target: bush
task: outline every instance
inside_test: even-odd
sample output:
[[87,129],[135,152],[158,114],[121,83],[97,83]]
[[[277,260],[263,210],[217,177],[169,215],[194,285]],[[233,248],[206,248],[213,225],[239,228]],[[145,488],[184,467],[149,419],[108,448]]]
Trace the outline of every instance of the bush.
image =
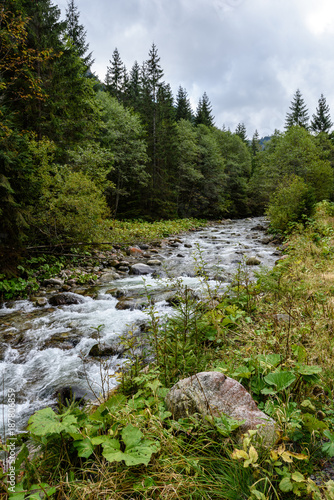
[[102,221],[108,214],[108,208],[104,197],[101,188],[97,187],[93,181],[81,172],[73,172],[67,169],[62,172],[59,169],[54,176],[48,174],[47,190],[46,190],[40,205],[34,215],[34,226],[46,237],[49,242],[57,243],[55,242],[82,240],[86,242],[94,241],[99,241],[99,227]]
[[299,222],[306,218],[311,216],[314,210],[315,202],[314,189],[307,185],[303,179],[294,175],[285,177],[282,183],[275,192],[267,209],[266,214],[270,219],[271,229],[279,234],[289,229],[289,223]]

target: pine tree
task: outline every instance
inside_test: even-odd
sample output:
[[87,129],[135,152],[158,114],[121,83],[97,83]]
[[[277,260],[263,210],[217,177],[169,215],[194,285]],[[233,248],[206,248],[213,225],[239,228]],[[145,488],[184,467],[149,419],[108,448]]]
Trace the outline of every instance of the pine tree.
[[196,112],[195,120],[195,124],[197,125],[202,124],[211,127],[214,125],[214,117],[212,114],[212,106],[206,92],[204,92],[203,96],[200,98],[198,104]]
[[111,66],[107,66],[107,71],[105,79],[106,88],[110,95],[116,98],[120,103],[124,100],[126,88],[127,76],[127,72],[124,64],[123,63],[117,48],[116,47],[113,53],[112,60],[110,60]]
[[190,121],[194,120],[193,119],[193,115],[190,102],[188,98],[187,92],[186,89],[182,88],[182,86],[179,86],[179,87],[176,99],[176,121],[183,119]]
[[308,123],[309,117],[307,108],[301,93],[298,88],[289,107],[291,111],[290,113],[287,113],[286,120],[285,128],[288,129],[293,126],[297,125],[308,129]]
[[75,47],[80,58],[81,58],[88,69],[91,67],[94,62],[92,58],[92,51],[87,55],[85,55],[89,49],[89,45],[86,41],[86,35],[87,33],[83,26],[79,22],[80,14],[74,0],[69,0],[68,5],[66,11],[66,24],[67,26],[66,31],[68,35]]
[[254,157],[260,149],[260,145],[259,140],[260,140],[258,131],[256,129],[253,136],[250,147],[252,156]]
[[247,137],[247,133],[246,128],[244,124],[245,123],[239,123],[236,128],[235,133],[237,135],[242,139],[242,141],[248,144]]
[[142,93],[141,83],[140,66],[136,60],[131,69],[128,80],[126,90],[126,96],[125,94],[124,104],[131,107],[136,111],[140,111],[141,91]]
[[157,132],[158,110],[158,95],[159,89],[162,85],[163,70],[160,65],[160,59],[155,44],[152,44],[149,54],[149,59],[143,63],[141,74],[142,85],[141,113],[148,132],[148,151],[150,158],[149,172],[151,176],[151,192],[148,198],[150,199],[150,210],[154,210],[152,202],[152,196],[157,197],[157,187],[159,183],[157,148],[158,137]]
[[321,93],[321,97],[318,101],[318,106],[316,110],[316,114],[313,114],[311,124],[311,130],[316,133],[319,133],[323,132],[328,133],[332,126],[333,126],[333,122],[331,120],[330,113],[330,109],[326,102],[326,98]]

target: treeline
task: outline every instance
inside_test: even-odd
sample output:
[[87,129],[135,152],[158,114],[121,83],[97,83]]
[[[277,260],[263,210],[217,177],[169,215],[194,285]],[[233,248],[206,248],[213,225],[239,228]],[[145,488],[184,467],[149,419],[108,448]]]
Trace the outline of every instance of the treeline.
[[329,111],[323,95],[312,121],[312,133],[292,115],[305,112],[305,106],[298,90],[291,107],[291,119],[284,134],[277,132],[263,150],[257,132],[248,141],[245,127],[241,122],[234,131],[216,128],[210,100],[204,92],[194,113],[185,89],[180,86],[175,98],[169,84],[165,82],[157,47],[153,44],[145,61],[140,66],[137,61],[129,71],[125,66],[117,49],[113,52],[104,82],[100,82],[91,71],[92,57],[74,0],[69,1],[65,20],[61,21],[59,8],[49,0],[7,0],[0,9],[0,209],[1,223],[0,242],[3,246],[70,241],[80,238],[85,241],[101,241],[111,228],[110,217],[155,219],[185,217],[241,217],[262,213],[273,199],[272,195],[280,185],[286,189],[294,182],[303,182],[301,206],[312,206],[313,201],[333,196],[333,164],[334,158]]

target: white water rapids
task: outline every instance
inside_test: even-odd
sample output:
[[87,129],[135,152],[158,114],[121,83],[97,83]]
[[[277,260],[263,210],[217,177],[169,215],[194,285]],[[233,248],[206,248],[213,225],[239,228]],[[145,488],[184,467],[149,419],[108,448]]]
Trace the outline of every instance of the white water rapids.
[[[119,289],[127,296],[145,298],[145,287],[155,298],[155,308],[161,316],[173,314],[173,310],[164,299],[163,290],[168,286],[169,276],[178,277],[193,290],[201,294],[202,279],[196,276],[196,269],[205,263],[205,270],[212,279],[211,285],[223,289],[228,285],[243,259],[256,256],[264,267],[272,267],[278,258],[276,248],[265,240],[265,232],[255,229],[264,219],[256,218],[219,224],[181,236],[182,243],[177,247],[163,247],[156,258],[163,261],[162,269],[157,269],[162,275],[162,279],[152,277],[130,276],[99,286],[97,298],[83,297],[82,302],[74,305],[35,307],[30,301],[17,301],[12,304],[5,304],[0,310],[0,343],[3,349],[0,365],[0,380],[2,396],[0,408],[0,433],[3,438],[7,420],[7,391],[15,389],[16,432],[24,430],[28,419],[35,411],[56,402],[55,392],[64,387],[72,386],[93,397],[92,390],[98,395],[101,391],[101,364],[88,354],[97,341],[97,328],[102,324],[99,341],[106,346],[112,346],[120,335],[139,327],[148,320],[148,313],[145,309],[125,310],[116,309],[117,299],[105,292],[112,287]],[[117,384],[113,375],[124,361],[118,354],[108,358],[107,366],[109,389]]]

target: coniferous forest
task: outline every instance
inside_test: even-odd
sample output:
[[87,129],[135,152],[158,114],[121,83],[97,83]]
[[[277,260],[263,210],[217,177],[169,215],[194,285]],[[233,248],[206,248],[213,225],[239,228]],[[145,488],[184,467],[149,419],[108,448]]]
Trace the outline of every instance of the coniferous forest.
[[9,0],[2,4],[0,40],[0,142],[0,180],[1,246],[17,247],[39,243],[52,244],[70,240],[99,241],[107,227],[109,218],[156,220],[170,218],[199,217],[205,218],[240,217],[262,214],[272,202],[271,214],[276,213],[280,198],[287,199],[286,193],[290,192],[290,213],[277,220],[277,230],[284,229],[284,217],[295,218],[312,209],[312,203],[333,196],[333,165],[334,157],[329,107],[323,94],[311,121],[301,92],[297,90],[287,115],[285,131],[275,131],[270,141],[263,146],[256,130],[250,138],[243,123],[237,124],[234,132],[216,127],[212,106],[204,89],[196,110],[192,110],[186,89],[180,86],[175,97],[165,78],[157,47],[153,43],[145,60],[126,68],[116,47],[112,54],[103,83],[90,70],[93,60],[86,38],[85,28],[80,23],[80,14],[74,0],[69,1],[65,20],[61,20],[59,8],[49,0],[34,2],[23,0]]
[[[0,498],[72,500],[186,499],[199,500],[334,500],[334,135],[329,106],[321,93],[316,109],[310,112],[299,88],[292,97],[283,128],[263,138],[240,121],[233,132],[215,123],[215,113],[205,89],[194,110],[186,89],[180,86],[175,96],[166,80],[157,45],[152,44],[145,59],[127,68],[117,47],[111,54],[103,82],[92,72],[93,58],[75,0],[68,0],[65,20],[53,0],[5,0],[0,3],[0,339],[1,378]],[[183,259],[192,257],[196,263],[183,274]],[[29,422],[14,429],[19,417],[29,417]],[[202,238],[208,244],[205,263],[201,246]],[[84,380],[84,395],[75,392]],[[270,220],[254,220],[250,217],[263,215]]]

